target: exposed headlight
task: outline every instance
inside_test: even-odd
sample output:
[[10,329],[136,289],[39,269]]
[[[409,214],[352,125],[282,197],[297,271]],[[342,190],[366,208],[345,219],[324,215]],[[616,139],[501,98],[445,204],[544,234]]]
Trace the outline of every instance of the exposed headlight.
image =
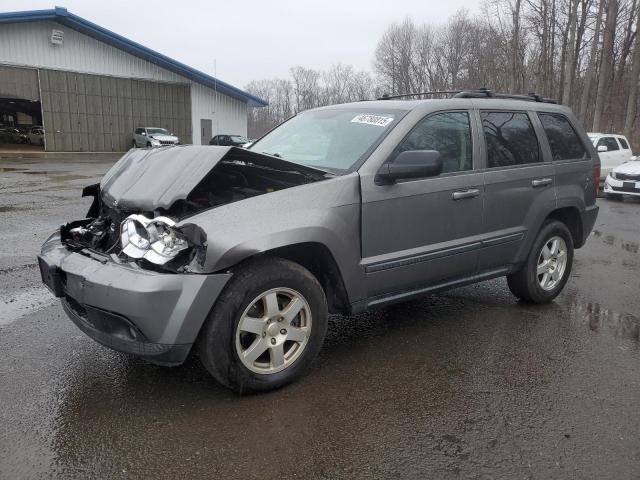
[[175,222],[167,217],[157,217],[151,220],[142,215],[134,214],[126,218],[121,225],[121,239],[122,251],[131,258],[143,258],[155,264],[164,264],[176,257],[178,253],[188,248],[189,244],[175,228]]

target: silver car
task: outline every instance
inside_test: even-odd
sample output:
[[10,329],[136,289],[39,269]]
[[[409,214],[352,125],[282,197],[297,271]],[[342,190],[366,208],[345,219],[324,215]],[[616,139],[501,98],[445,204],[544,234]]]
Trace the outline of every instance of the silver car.
[[320,350],[326,332],[328,312],[350,315],[466,284],[506,275],[511,292],[524,301],[544,304],[557,296],[568,281],[575,249],[584,245],[599,211],[595,203],[600,174],[599,156],[570,109],[531,97],[531,101],[483,97],[475,92],[462,92],[452,99],[411,101],[385,100],[332,106],[300,113],[254,143],[249,150],[235,147],[183,146],[167,149],[129,151],[97,184],[86,188],[83,194],[95,197],[86,219],[67,223],[44,243],[39,260],[43,281],[62,301],[63,308],[82,331],[106,346],[168,365],[180,364],[194,348],[207,369],[219,382],[239,392],[262,391],[280,387],[304,373]]
[[133,135],[132,148],[143,147],[148,147],[146,148],[165,146],[177,145],[180,143],[178,137],[169,132],[167,129],[156,127],[140,127],[135,129]]

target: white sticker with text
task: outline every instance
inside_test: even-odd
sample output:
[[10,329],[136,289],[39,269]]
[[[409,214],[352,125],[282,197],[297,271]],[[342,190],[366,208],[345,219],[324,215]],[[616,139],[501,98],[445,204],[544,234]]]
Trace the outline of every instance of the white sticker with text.
[[351,123],[359,123],[384,127],[388,126],[394,119],[392,116],[388,116],[371,114],[361,114],[354,117],[351,121]]

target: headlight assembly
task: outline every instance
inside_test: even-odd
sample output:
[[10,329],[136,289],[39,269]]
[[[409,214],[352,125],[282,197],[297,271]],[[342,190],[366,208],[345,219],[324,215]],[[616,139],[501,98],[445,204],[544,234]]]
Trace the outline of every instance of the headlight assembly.
[[143,258],[155,264],[164,264],[174,258],[182,251],[188,248],[189,244],[179,231],[174,228],[175,222],[169,218],[162,216],[150,219],[142,215],[135,214],[129,216],[122,222],[120,230],[122,250],[126,255],[132,258]]
[[615,172],[612,171],[611,170],[610,175],[612,178],[617,180],[617,174]]
[[151,145],[154,146],[160,146],[161,144],[162,143],[158,140],[153,138],[150,141]]

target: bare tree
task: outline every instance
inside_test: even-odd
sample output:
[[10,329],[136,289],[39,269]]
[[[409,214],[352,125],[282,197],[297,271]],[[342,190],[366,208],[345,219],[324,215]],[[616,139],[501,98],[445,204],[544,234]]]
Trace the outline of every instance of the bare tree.
[[616,22],[618,11],[618,0],[608,0],[607,14],[607,18],[604,30],[601,67],[594,111],[593,130],[598,131],[601,125],[603,113],[608,92],[608,88],[611,83],[610,76],[612,72],[614,51],[615,32]]

